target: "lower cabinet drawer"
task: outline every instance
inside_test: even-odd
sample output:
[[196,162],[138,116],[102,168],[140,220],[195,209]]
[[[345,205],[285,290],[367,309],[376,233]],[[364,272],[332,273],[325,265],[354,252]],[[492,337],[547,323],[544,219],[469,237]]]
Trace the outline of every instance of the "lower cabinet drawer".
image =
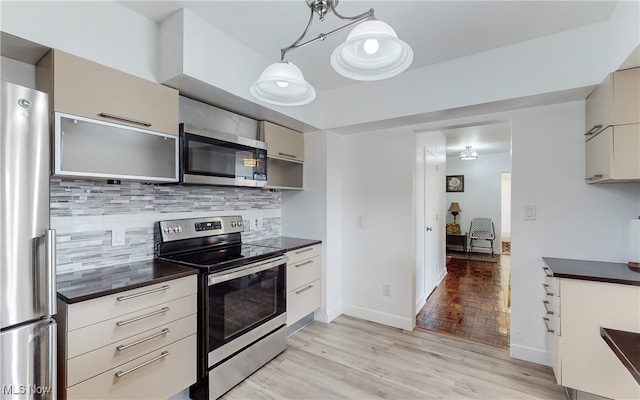
[[289,262],[287,265],[287,288],[297,288],[305,284],[304,283],[313,281],[320,278],[321,274],[321,267],[320,256],[316,256],[311,258],[293,263]]
[[195,294],[168,302],[159,304],[133,313],[127,314],[85,327],[67,332],[67,353],[66,358],[72,358],[104,346],[121,341],[130,337],[195,313],[197,309],[197,299]]
[[147,331],[112,344],[81,355],[77,357],[67,360],[67,379],[66,386],[69,387],[100,374],[105,371],[126,363],[157,349],[168,345],[195,333],[197,328],[196,313],[192,315]]
[[303,317],[319,308],[321,304],[321,294],[320,279],[319,279],[304,285],[287,293],[287,324],[291,325],[299,320]]
[[99,375],[74,386],[67,388],[67,399],[166,399],[196,382],[196,335],[194,334],[176,342]]

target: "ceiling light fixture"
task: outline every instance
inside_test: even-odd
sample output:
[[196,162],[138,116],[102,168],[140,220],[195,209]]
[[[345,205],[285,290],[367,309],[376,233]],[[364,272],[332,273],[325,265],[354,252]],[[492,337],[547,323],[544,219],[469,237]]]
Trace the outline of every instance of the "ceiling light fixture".
[[460,160],[473,160],[477,159],[478,155],[477,151],[475,150],[471,150],[471,146],[466,146],[466,150],[461,151],[460,156]]
[[[291,45],[281,50],[281,61],[268,66],[250,89],[251,94],[261,100],[271,104],[292,106],[308,104],[316,98],[315,89],[305,80],[299,68],[285,59],[285,55],[290,51],[316,42],[352,26],[357,25],[349,34],[345,42],[336,48],[331,55],[331,66],[340,74],[350,79],[368,81],[385,79],[398,75],[408,68],[413,59],[413,52],[410,46],[398,38],[396,32],[387,24],[375,19],[374,9],[353,17],[346,17],[338,13],[335,8],[340,0],[305,0],[311,11],[308,24],[301,36]],[[301,43],[313,22],[314,13],[318,14],[321,22],[329,11],[341,19],[351,21],[345,25],[327,33],[322,33],[314,39]]]

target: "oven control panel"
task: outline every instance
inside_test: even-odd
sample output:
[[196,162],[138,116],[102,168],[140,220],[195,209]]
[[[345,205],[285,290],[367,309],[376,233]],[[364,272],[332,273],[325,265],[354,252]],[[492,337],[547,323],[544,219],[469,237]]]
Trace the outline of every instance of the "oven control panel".
[[190,219],[184,219],[160,221],[157,223],[158,231],[163,242],[217,235],[232,233],[243,232],[244,226],[241,216],[224,216],[222,217],[210,217]]

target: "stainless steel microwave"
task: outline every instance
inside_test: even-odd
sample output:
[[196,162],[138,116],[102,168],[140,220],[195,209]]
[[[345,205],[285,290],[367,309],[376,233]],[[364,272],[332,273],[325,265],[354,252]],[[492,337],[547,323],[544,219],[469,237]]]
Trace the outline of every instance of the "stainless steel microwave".
[[185,184],[214,185],[252,187],[264,187],[267,183],[267,146],[264,142],[239,136],[197,128],[181,122],[180,127],[180,181]]

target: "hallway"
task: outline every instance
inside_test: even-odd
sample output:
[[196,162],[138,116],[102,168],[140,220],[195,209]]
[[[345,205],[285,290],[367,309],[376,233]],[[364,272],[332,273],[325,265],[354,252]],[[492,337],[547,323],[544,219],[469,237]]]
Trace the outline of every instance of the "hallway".
[[499,263],[466,260],[447,257],[447,276],[431,294],[427,300],[425,305],[416,316],[416,327],[431,330],[502,348],[509,348],[510,328],[510,310],[508,302],[508,293],[510,269],[510,256],[501,254]]

